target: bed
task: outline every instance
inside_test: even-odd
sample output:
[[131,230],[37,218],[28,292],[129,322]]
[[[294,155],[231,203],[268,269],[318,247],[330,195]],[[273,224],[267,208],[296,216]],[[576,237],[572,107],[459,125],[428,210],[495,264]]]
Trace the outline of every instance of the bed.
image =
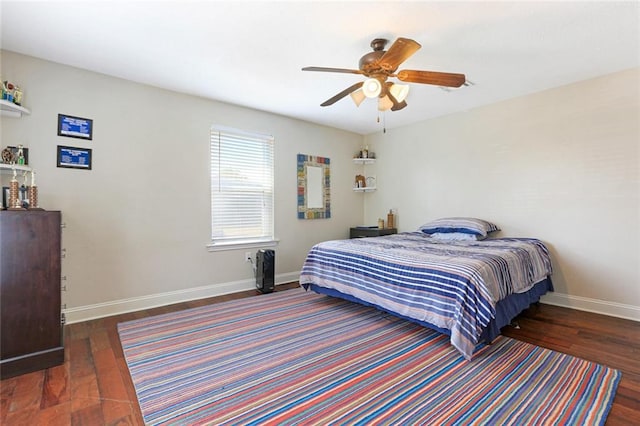
[[[533,238],[486,238],[490,230],[476,238],[441,238],[440,232],[427,232],[424,226],[415,232],[407,232],[381,237],[326,241],[312,247],[303,265],[299,283],[308,290],[368,305],[450,335],[451,344],[467,359],[471,359],[478,344],[490,342],[500,334],[500,329],[509,323],[523,310],[553,288],[551,280],[552,266],[547,248],[540,240]],[[450,232],[460,235],[467,232]]]

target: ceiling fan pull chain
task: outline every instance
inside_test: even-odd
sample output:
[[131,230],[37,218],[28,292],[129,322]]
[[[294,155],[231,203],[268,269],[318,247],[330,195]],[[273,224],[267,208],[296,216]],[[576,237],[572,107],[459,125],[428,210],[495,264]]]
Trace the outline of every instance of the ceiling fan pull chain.
[[[382,117],[383,133],[386,133],[386,116],[385,111],[382,112]],[[378,113],[377,119],[377,123],[380,123],[380,113]]]

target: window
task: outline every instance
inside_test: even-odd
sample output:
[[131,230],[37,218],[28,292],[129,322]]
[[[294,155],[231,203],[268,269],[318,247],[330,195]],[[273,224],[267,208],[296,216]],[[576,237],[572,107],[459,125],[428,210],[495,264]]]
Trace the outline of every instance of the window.
[[211,238],[214,246],[242,245],[246,244],[270,242],[274,240],[273,178],[274,160],[274,141],[273,137],[216,126],[211,128]]

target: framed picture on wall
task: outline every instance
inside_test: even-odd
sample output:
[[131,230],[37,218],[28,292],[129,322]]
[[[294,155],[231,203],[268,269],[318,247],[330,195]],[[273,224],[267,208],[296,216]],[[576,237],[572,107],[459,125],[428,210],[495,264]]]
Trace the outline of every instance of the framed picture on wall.
[[61,136],[77,138],[88,140],[92,140],[93,120],[79,117],[62,114],[58,114],[58,136]]
[[57,146],[57,167],[66,168],[71,168],[91,170],[92,166],[92,149],[63,146]]

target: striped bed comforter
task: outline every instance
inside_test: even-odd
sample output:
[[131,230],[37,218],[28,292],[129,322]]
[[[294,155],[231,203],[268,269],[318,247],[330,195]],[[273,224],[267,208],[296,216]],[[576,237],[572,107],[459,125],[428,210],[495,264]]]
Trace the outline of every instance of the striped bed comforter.
[[300,276],[300,285],[312,284],[333,290],[404,317],[427,323],[449,331],[452,345],[460,351],[467,360],[471,358],[483,329],[495,316],[495,304],[510,294],[525,292],[552,274],[552,268],[548,250],[540,240],[529,238],[499,238],[480,241],[439,241],[421,232],[407,232],[383,237],[328,241],[317,244],[309,251]]

